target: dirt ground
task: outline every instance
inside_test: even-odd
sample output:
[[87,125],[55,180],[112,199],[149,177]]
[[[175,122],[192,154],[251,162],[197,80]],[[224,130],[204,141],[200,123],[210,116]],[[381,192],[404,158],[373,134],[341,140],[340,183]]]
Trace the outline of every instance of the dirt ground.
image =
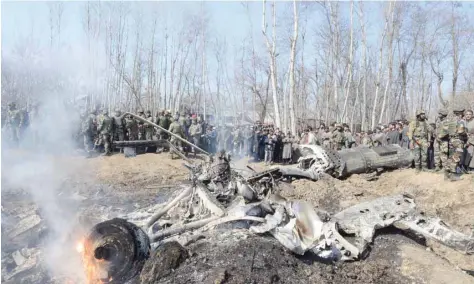
[[[171,160],[167,154],[144,154],[130,159],[117,154],[112,156],[87,159],[79,156],[71,157],[54,158],[56,163],[66,165],[72,169],[67,182],[68,187],[64,189],[78,198],[85,209],[80,212],[88,212],[90,218],[87,223],[92,224],[104,218],[112,217],[116,214],[133,210],[141,206],[147,206],[165,201],[175,188],[187,178],[188,172],[181,159]],[[329,178],[315,182],[304,180],[293,181],[292,187],[285,187],[282,195],[290,199],[299,199],[308,201],[317,207],[332,213],[360,202],[367,201],[382,196],[400,193],[409,193],[414,197],[419,209],[430,215],[437,215],[454,228],[466,234],[472,234],[474,227],[474,175],[465,175],[461,181],[455,182],[444,181],[442,174],[424,173],[416,174],[414,170],[406,169],[382,174],[377,181],[367,181],[361,176],[355,175],[345,180],[340,180]],[[274,255],[283,254],[281,263],[286,261],[293,266],[298,279],[303,279],[305,274],[318,283],[377,283],[377,277],[385,279],[384,283],[459,283],[474,283],[474,278],[459,269],[474,270],[474,257],[464,255],[435,243],[428,242],[428,248],[420,245],[403,236],[393,236],[389,235],[378,236],[375,240],[374,248],[368,259],[353,264],[340,264],[348,267],[337,270],[345,272],[345,277],[320,276],[326,273],[336,273],[330,268],[324,268],[317,263],[301,265],[301,261],[285,252],[279,252]],[[2,212],[9,209],[8,196],[2,189]],[[188,264],[177,270],[187,274],[192,266]],[[197,249],[199,255],[189,261],[199,261],[202,257],[203,250]],[[281,248],[271,243],[263,243],[261,247]],[[254,169],[265,169],[262,164],[251,164]],[[386,273],[400,276],[397,278],[384,278]],[[222,252],[234,252],[234,248],[221,248]],[[357,274],[365,273],[370,276],[357,279]],[[230,266],[227,273],[237,279]],[[207,250],[213,247],[208,244],[203,246]],[[285,271],[285,277],[289,277],[291,271]],[[273,272],[278,271],[278,267],[273,267]],[[171,283],[173,278],[168,277],[167,281]],[[207,265],[201,265],[199,269],[204,269]],[[288,283],[282,279],[277,283]],[[270,255],[263,261],[270,261]],[[104,212],[101,218],[96,217]],[[249,245],[247,241],[241,245]]]

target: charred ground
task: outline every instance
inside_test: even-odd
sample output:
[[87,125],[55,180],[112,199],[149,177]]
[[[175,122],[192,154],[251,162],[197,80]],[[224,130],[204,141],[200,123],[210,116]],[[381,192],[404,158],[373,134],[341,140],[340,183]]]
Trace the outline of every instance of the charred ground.
[[[309,283],[445,283],[474,283],[474,279],[459,268],[474,270],[474,259],[434,243],[428,242],[428,249],[403,235],[388,230],[376,237],[372,251],[367,259],[355,263],[326,264],[318,262],[310,256],[298,257],[286,250],[271,238],[248,237],[242,233],[231,234],[224,231],[209,233],[206,238],[187,246],[187,251],[169,250],[171,254],[175,253],[186,255],[170,262],[172,267],[160,267],[167,271],[159,282],[151,281],[152,277],[142,283]],[[184,182],[188,174],[182,160],[171,160],[167,154],[147,154],[127,159],[120,155],[102,158],[86,159],[79,157],[54,158],[57,164],[67,166],[74,165],[74,170],[57,193],[59,201],[76,212],[71,218],[75,230],[69,232],[61,244],[77,266],[77,259],[74,253],[75,242],[83,232],[96,223],[153,204],[165,202],[173,193],[175,186]],[[286,198],[307,200],[317,207],[332,213],[360,202],[386,195],[407,192],[414,196],[421,209],[430,214],[438,215],[459,231],[469,234],[472,229],[472,217],[474,213],[474,178],[466,175],[463,180],[455,183],[445,182],[441,174],[425,173],[417,174],[411,170],[401,170],[382,174],[377,181],[368,181],[362,176],[353,176],[343,181],[330,178],[314,182],[303,180],[296,181],[290,186],[285,186],[281,194]],[[52,275],[44,264],[45,242],[49,238],[48,223],[42,216],[42,209],[36,206],[29,193],[17,188],[2,188],[2,279],[15,283],[64,283],[64,279],[81,282],[75,274],[80,273],[80,266],[61,270],[67,275]],[[263,169],[263,165],[253,164],[255,169]],[[19,251],[24,259],[18,258]]]

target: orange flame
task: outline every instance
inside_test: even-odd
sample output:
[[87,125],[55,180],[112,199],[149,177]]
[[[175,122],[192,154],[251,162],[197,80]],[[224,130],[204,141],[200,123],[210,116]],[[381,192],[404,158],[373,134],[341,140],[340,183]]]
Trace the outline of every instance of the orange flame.
[[98,260],[94,258],[91,244],[85,240],[82,240],[77,243],[76,248],[77,252],[81,254],[83,264],[85,272],[86,282],[88,284],[100,284],[110,282],[112,279],[112,277],[108,277],[107,281],[100,280],[106,278],[100,275],[104,273],[104,270],[100,267],[104,264],[104,260]]
[[84,251],[84,241],[82,240],[78,242],[76,246],[76,248],[77,252],[82,254]]

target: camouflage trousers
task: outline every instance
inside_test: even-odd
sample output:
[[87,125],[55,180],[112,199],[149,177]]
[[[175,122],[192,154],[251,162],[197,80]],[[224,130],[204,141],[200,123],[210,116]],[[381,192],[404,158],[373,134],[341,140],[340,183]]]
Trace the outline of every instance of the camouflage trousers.
[[153,140],[154,129],[152,128],[146,128],[145,131],[145,136],[146,140]]
[[444,168],[446,168],[448,163],[449,150],[449,146],[447,141],[436,141],[434,144],[434,159],[435,167],[439,169]]
[[425,139],[421,139],[419,138],[415,140],[413,152],[414,156],[415,168],[420,169],[428,169],[427,157],[429,145],[430,143]]
[[448,148],[448,157],[445,170],[448,172],[452,173],[456,173],[456,169],[460,164],[461,158],[463,154],[464,150],[464,145],[463,141],[457,138],[453,138],[449,141]]
[[138,134],[137,132],[130,129],[127,129],[128,139],[129,141],[133,141],[138,140]]
[[[172,135],[170,142],[172,145],[180,151],[183,151],[182,146],[182,141],[177,138],[173,136]],[[173,159],[173,153],[174,155],[175,151],[174,149],[170,149],[170,154]]]
[[125,139],[125,134],[123,130],[124,129],[116,129],[118,130],[114,131],[113,140],[116,141],[124,141]]
[[145,140],[146,138],[146,131],[144,126],[139,126],[138,129],[138,140]]
[[158,139],[165,140],[169,139],[168,138],[168,134],[165,132],[161,130],[161,132],[158,132],[157,137],[158,135]]
[[111,152],[111,135],[107,133],[108,134],[101,134],[102,140],[104,144],[104,150],[106,154],[112,153]]

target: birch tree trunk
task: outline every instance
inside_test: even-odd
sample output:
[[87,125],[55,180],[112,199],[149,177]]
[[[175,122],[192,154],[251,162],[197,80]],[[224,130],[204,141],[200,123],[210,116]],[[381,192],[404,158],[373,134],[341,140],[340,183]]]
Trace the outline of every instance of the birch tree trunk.
[[276,59],[276,11],[275,2],[272,3],[272,16],[273,20],[272,29],[272,40],[271,44],[267,35],[266,30],[267,26],[266,21],[266,0],[263,0],[263,22],[262,31],[266,44],[269,56],[270,66],[270,73],[272,85],[272,90],[274,110],[274,119],[276,127],[280,128],[281,126],[280,112],[278,102],[277,80]]
[[344,104],[342,116],[342,121],[347,121],[347,105],[350,92],[352,79],[353,59],[353,7],[354,5],[353,0],[351,0],[351,4],[350,23],[350,48],[349,53],[348,72],[346,81],[345,86],[346,91]]
[[391,13],[390,16],[391,18],[389,35],[388,44],[387,55],[388,53],[388,78],[385,87],[385,89],[379,119],[378,123],[381,124],[383,120],[383,116],[385,111],[387,99],[387,96],[390,91],[391,82],[392,76],[393,57],[393,53],[392,46],[393,48],[394,31],[395,27],[394,26],[395,22],[394,21],[394,9],[391,9]]
[[361,27],[362,38],[363,50],[363,63],[365,75],[363,77],[362,101],[362,116],[361,129],[364,131],[368,130],[367,129],[367,88],[366,90],[367,80],[368,67],[367,60],[367,39],[363,14],[363,6],[362,2],[359,2],[359,20]]
[[290,89],[289,94],[289,109],[290,113],[291,131],[294,136],[296,133],[296,124],[295,107],[295,103],[294,99],[295,95],[295,65],[296,49],[296,45],[298,38],[298,14],[296,0],[293,0],[293,14],[294,22],[293,37],[291,41],[290,69],[289,80]]
[[[380,87],[381,81],[380,83],[381,78],[383,59],[383,51],[384,41],[387,33],[388,23],[388,16],[386,16],[385,24],[380,43],[379,52],[379,65],[376,82],[376,88],[375,95],[372,112],[371,127],[372,129],[375,128],[376,115],[377,111],[377,105]],[[389,15],[391,12],[393,3],[391,2],[390,1],[389,8]]]

